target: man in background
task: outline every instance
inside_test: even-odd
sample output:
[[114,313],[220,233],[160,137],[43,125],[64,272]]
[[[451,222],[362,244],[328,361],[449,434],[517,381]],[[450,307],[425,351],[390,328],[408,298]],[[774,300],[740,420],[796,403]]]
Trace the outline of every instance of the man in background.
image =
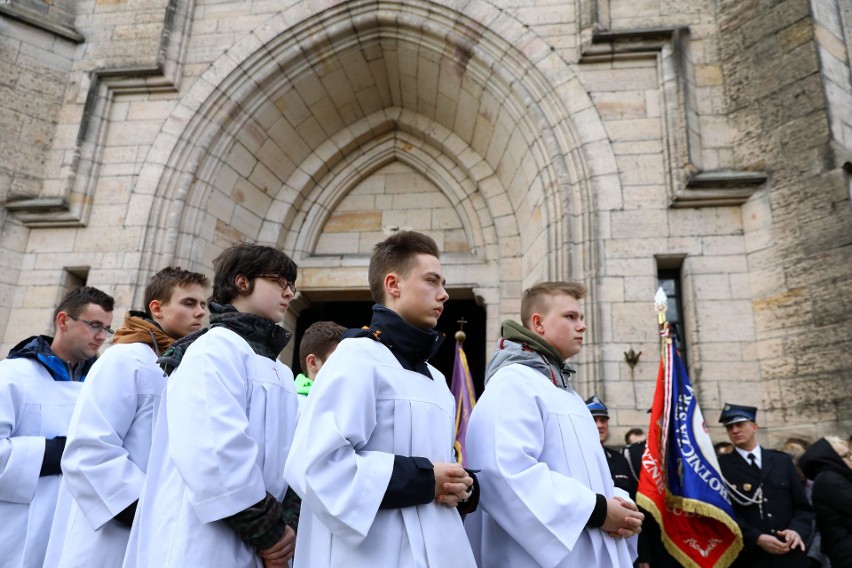
[[764,568],[797,567],[806,565],[805,544],[811,534],[814,515],[805,493],[804,485],[789,454],[761,447],[757,440],[758,425],[756,421],[757,408],[725,403],[719,421],[724,425],[735,450],[731,453],[719,456],[719,463],[724,477],[729,485],[729,493],[738,523],[742,531],[744,548],[734,563],[734,567]]
[[597,396],[594,395],[585,401],[586,405],[595,421],[602,447],[615,485],[626,491],[634,501],[638,485],[631,474],[630,465],[625,457],[619,452],[604,445],[608,437],[608,428],[609,416],[607,407]]
[[83,287],[65,294],[54,312],[55,337],[40,335],[24,339],[10,351],[8,358],[0,363],[0,517],[2,524],[0,531],[0,563],[7,568],[42,566],[61,477],[60,460],[64,450],[69,423],[82,383],[94,362],[98,350],[112,331],[114,299],[94,287]]

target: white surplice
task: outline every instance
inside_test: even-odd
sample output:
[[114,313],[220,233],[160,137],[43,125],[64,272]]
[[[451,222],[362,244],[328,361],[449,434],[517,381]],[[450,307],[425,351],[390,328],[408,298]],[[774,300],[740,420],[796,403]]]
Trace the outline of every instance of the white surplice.
[[0,361],[0,568],[37,567],[42,566],[62,475],[39,476],[45,449],[45,439],[66,435],[73,409],[83,383],[67,381],[55,381],[50,374],[40,363],[25,357]]
[[614,487],[595,423],[582,399],[572,390],[559,388],[541,372],[520,364],[509,364],[494,373],[472,412],[468,427],[465,447],[470,467],[482,469],[478,475],[481,491],[479,510],[467,519],[466,527],[477,554],[478,564],[484,568],[581,567],[614,568],[631,567],[633,554],[624,539],[611,537],[600,529],[585,527],[595,507],[597,493],[611,499],[615,494],[629,500],[626,493]]
[[471,567],[475,564],[458,511],[435,502],[397,509],[379,509],[392,474],[394,455],[426,457],[434,462],[453,462],[454,400],[441,373],[429,366],[433,379],[403,368],[387,347],[369,338],[352,338],[342,341],[323,366],[304,406],[285,471],[288,482],[303,499],[294,564],[296,568],[345,567],[350,568]]
[[283,364],[255,353],[243,338],[224,327],[214,327],[191,345],[163,391],[160,411],[156,421],[147,473],[123,566],[157,568],[194,566],[261,567],[262,563],[257,551],[242,542],[238,533],[223,520],[261,501],[267,491],[280,501],[287,489],[282,473],[295,428],[298,404],[292,372]]
[[162,391],[166,385],[167,378],[156,362],[157,356],[149,345],[143,343],[113,344],[93,365],[82,388],[69,428],[66,448],[62,458],[63,480],[60,486],[57,506],[44,564],[53,568],[87,568],[120,566],[124,556],[130,529],[113,518],[139,498],[147,467],[153,427]]

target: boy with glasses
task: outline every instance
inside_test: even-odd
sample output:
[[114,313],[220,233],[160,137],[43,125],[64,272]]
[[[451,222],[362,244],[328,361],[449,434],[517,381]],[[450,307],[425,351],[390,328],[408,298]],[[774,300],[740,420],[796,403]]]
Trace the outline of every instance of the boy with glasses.
[[62,460],[63,478],[44,566],[57,567],[100,566],[109,567],[121,565],[147,466],[153,425],[167,378],[156,360],[175,340],[202,329],[206,313],[206,289],[210,282],[205,275],[168,266],[154,275],[149,281],[144,294],[145,310],[127,312],[122,327],[116,331],[113,343],[93,366],[81,391],[69,428],[66,447]]
[[0,561],[4,567],[42,566],[61,477],[60,461],[65,445],[70,418],[82,384],[94,362],[98,350],[112,331],[113,298],[96,288],[83,287],[65,294],[54,312],[55,337],[40,335],[25,339],[11,350],[6,360],[0,362],[0,518],[3,524],[0,533]]
[[271,247],[243,243],[226,249],[214,261],[215,274],[209,307],[211,326],[203,335],[193,335],[188,347],[173,350],[169,365],[174,368],[163,391],[144,482],[124,561],[126,567],[202,566],[245,567],[285,565],[293,553],[298,517],[298,500],[286,485],[282,473],[297,420],[298,404],[292,371],[276,359],[291,335],[280,325],[294,296],[297,266],[286,254]]

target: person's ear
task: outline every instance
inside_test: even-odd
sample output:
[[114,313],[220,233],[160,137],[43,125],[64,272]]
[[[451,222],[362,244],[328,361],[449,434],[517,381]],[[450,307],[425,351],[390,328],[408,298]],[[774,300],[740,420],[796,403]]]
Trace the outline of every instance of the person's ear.
[[68,315],[65,311],[60,311],[57,315],[55,321],[56,330],[67,331],[68,321]]
[[239,274],[235,279],[235,285],[237,292],[241,295],[248,295],[249,291],[249,280],[244,274]]
[[313,354],[309,354],[306,358],[306,364],[308,368],[312,373],[317,373],[322,364],[322,361],[317,355]]
[[153,319],[157,320],[158,319],[162,319],[163,315],[162,305],[160,301],[155,299],[149,303],[148,307]]
[[394,272],[390,272],[385,276],[384,281],[384,286],[386,294],[397,299],[400,295],[400,279],[398,274]]
[[543,320],[542,316],[537,313],[533,313],[530,319],[530,323],[533,331],[540,335],[544,333]]

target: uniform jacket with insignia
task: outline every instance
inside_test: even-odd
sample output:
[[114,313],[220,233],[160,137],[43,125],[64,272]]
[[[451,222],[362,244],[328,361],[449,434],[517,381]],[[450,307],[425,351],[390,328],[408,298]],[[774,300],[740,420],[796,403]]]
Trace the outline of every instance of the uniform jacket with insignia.
[[[754,471],[749,463],[736,452],[719,457],[719,463],[724,477],[732,487],[732,504],[743,535],[744,548],[733,566],[745,566],[749,568],[806,566],[805,553],[797,549],[783,555],[771,555],[756,544],[760,534],[774,534],[779,530],[794,529],[806,543],[811,536],[814,513],[805,493],[804,484],[798,474],[791,458],[785,453],[762,447],[762,463],[759,473]],[[738,494],[749,499],[753,498],[761,487],[763,494],[762,502],[745,505],[738,502],[743,500]]]

